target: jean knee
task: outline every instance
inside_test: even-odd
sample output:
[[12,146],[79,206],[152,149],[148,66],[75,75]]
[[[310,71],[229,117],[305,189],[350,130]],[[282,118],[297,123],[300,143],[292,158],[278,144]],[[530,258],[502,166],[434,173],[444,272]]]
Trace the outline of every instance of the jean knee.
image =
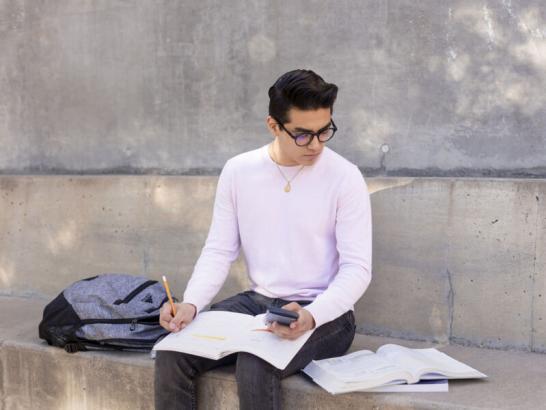
[[236,369],[236,378],[239,382],[252,383],[262,380],[264,375],[280,376],[280,373],[277,368],[260,358],[254,355],[240,351],[237,358]]
[[175,364],[177,357],[177,352],[169,351],[158,351],[156,352],[155,363],[155,368],[163,370],[164,369],[171,368]]
[[160,377],[177,378],[182,374],[191,380],[195,375],[195,370],[188,355],[179,352],[169,351],[157,351],[155,362],[155,369],[156,377]]

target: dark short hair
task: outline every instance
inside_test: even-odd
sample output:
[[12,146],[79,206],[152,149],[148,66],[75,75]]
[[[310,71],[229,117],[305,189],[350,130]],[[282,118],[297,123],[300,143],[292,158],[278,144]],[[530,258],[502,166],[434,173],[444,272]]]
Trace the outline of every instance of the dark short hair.
[[330,108],[331,114],[333,111],[333,105],[337,96],[338,88],[336,84],[327,83],[317,74],[311,70],[297,69],[286,73],[277,79],[273,86],[270,87],[268,92],[270,100],[269,105],[269,115],[275,118],[283,124],[289,122],[288,111],[293,107],[303,110],[315,110],[321,108]]

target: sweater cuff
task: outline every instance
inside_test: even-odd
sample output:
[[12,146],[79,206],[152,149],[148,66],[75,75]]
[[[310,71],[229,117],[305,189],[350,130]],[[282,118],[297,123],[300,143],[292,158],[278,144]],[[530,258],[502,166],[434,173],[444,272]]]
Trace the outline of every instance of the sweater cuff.
[[316,329],[323,324],[327,322],[326,316],[323,311],[323,309],[320,305],[320,303],[314,302],[310,303],[302,308],[306,310],[312,315],[315,322],[315,329]]
[[190,298],[184,298],[183,303],[191,304],[195,306],[196,310],[194,317],[194,318],[204,309],[205,305],[200,304],[198,301]]

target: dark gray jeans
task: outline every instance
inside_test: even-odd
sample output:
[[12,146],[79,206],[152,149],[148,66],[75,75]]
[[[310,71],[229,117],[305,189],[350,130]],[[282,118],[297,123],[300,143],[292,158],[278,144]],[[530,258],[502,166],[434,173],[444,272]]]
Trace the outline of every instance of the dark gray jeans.
[[[240,409],[281,409],[281,379],[297,372],[304,367],[312,360],[316,360],[343,355],[351,345],[355,334],[355,323],[353,311],[348,311],[340,317],[317,328],[293,359],[284,370],[278,369],[254,355],[242,352],[230,355],[218,360],[213,360],[183,353],[168,351],[157,351],[155,363],[155,410],[176,409],[197,409],[195,379],[199,374],[218,366],[236,363],[236,376]],[[269,306],[280,307],[291,302],[286,300],[269,298],[252,291],[246,291],[212,305],[210,310],[230,311],[254,315],[264,313]],[[303,306],[311,301],[296,301]]]

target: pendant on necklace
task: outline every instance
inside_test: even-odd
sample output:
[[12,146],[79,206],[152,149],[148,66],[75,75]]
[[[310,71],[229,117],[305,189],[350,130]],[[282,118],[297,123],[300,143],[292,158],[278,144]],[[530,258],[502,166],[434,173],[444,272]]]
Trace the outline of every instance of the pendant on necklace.
[[290,182],[287,182],[286,187],[285,185],[284,191],[288,193],[288,191],[289,193],[291,189]]

